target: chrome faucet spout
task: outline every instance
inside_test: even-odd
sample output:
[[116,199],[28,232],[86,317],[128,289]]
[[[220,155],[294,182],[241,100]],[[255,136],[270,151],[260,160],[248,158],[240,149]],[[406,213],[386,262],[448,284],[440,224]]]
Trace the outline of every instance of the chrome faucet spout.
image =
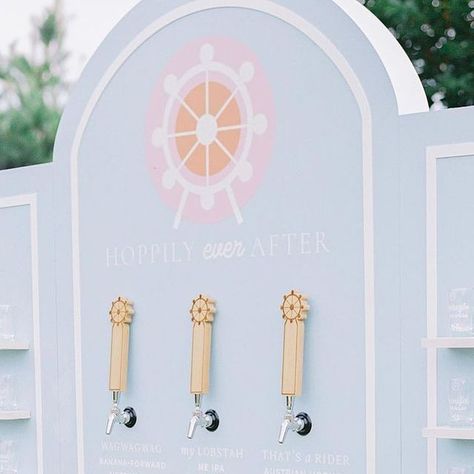
[[278,439],[279,444],[283,444],[285,442],[289,429],[290,431],[291,424],[291,420],[287,418],[285,418],[282,423],[280,428],[279,441]]
[[209,410],[204,413],[201,408],[202,395],[195,395],[194,399],[195,403],[195,408],[191,419],[189,424],[187,436],[189,440],[193,439],[193,438],[198,427],[203,428],[211,432],[213,432],[217,430],[219,426],[219,418],[217,413],[213,410]]
[[310,418],[308,414],[302,412],[295,416],[294,413],[294,397],[286,397],[286,412],[280,428],[279,436],[278,440],[279,444],[283,444],[285,441],[289,432],[291,431],[296,433],[302,436],[306,436],[311,432],[312,428],[312,423]]
[[107,421],[106,430],[106,435],[111,435],[113,428],[116,423],[119,424],[124,425],[129,428],[131,428],[136,425],[137,417],[135,411],[132,407],[127,407],[122,411],[119,407],[120,396],[120,392],[113,391],[113,402],[111,410]]
[[106,435],[111,435],[116,419],[116,414],[112,412],[109,415],[107,423],[106,431]]
[[192,416],[192,417],[189,424],[188,434],[187,435],[188,439],[193,439],[195,433],[198,426],[199,425],[201,425],[201,422],[200,422],[202,414],[196,414]]

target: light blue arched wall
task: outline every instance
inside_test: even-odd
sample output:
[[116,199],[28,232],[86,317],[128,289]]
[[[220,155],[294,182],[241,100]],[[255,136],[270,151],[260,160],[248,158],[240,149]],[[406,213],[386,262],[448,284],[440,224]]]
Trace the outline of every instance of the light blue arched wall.
[[[156,472],[195,472],[215,465],[215,471],[261,473],[293,468],[297,472],[380,473],[445,472],[448,466],[471,462],[472,441],[427,441],[421,434],[427,423],[427,369],[434,366],[420,342],[427,334],[427,198],[427,147],[472,142],[473,108],[429,113],[420,83],[394,39],[356,1],[222,2],[143,1],[113,30],[87,66],[62,118],[52,165],[9,171],[0,174],[0,196],[35,194],[38,204],[39,285],[43,416],[39,429],[35,411],[31,421],[5,424],[5,433],[17,438],[24,428],[23,449],[39,448],[35,434],[43,433],[43,450],[21,461],[24,472],[145,473],[147,462],[154,462]],[[254,136],[248,159],[259,177],[252,192],[237,182],[233,184],[244,222],[239,225],[232,213],[225,212],[225,193],[215,194],[216,203],[224,209],[211,225],[199,205],[185,214],[178,229],[172,227],[178,208],[154,176],[147,159],[160,164],[161,151],[150,146],[156,119],[164,110],[163,80],[168,73],[199,63],[199,47],[209,43],[214,47],[216,61],[236,67],[244,56],[256,66],[255,81],[268,84],[268,89],[248,88],[251,101],[267,116],[268,126],[262,136]],[[316,427],[306,439],[292,435],[281,449],[275,439],[284,411],[279,389],[282,326],[278,310],[282,294],[295,286],[308,295],[312,308],[307,324],[304,395],[297,401],[297,409],[310,412]],[[220,411],[222,426],[216,433],[199,432],[191,443],[184,436],[193,405],[188,389],[191,326],[187,316],[191,298],[205,291],[217,300],[212,367],[212,390],[204,404]],[[107,390],[110,301],[121,293],[135,301],[136,315],[132,330],[129,389],[123,403],[136,407],[140,421],[132,431],[118,425],[109,439],[103,432],[112,398]],[[454,368],[472,370],[470,350],[439,355],[439,422],[445,418],[444,386]],[[444,176],[444,167],[438,174],[442,218],[452,227],[452,201],[441,199],[460,179],[465,181],[470,162]],[[236,241],[246,250],[241,258],[207,260],[206,249],[210,243]],[[17,232],[25,233],[28,205],[14,206]],[[439,270],[439,287],[449,287],[449,267]],[[234,448],[226,457],[212,457],[209,448]],[[455,232],[443,238],[447,249],[457,247]],[[21,371],[22,360],[6,359],[12,371]],[[2,259],[5,269],[13,266],[11,255]],[[438,319],[443,318],[441,298]]]

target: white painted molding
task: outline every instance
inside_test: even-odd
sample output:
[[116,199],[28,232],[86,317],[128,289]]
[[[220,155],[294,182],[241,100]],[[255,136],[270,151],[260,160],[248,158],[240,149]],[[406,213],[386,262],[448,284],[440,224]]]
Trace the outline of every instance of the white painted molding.
[[21,341],[14,341],[16,340],[8,341],[4,341],[0,340],[0,351],[25,351],[29,350],[29,345],[27,342]]
[[[26,194],[0,198],[0,209],[23,206],[28,206],[30,214],[30,237],[31,259],[31,279],[33,323],[34,365],[35,380],[36,436],[37,468],[37,474],[44,474],[43,427],[42,383],[41,352],[40,323],[39,275],[39,253],[37,194]],[[18,412],[26,416],[23,418],[11,418],[14,419],[26,419],[31,417],[30,412]]]
[[446,427],[442,427],[426,428],[423,431],[423,436],[426,438],[441,439],[464,440],[474,440],[474,428],[468,428]]
[[31,414],[29,411],[19,410],[15,410],[13,411],[0,411],[0,421],[12,421],[27,420],[31,418]]
[[474,348],[474,337],[441,337],[439,338],[426,338],[422,340],[422,347],[426,348],[451,349],[470,349]]
[[[427,314],[427,340],[438,340],[438,334],[438,226],[437,163],[439,159],[448,159],[465,156],[474,155],[474,143],[461,143],[457,144],[449,144],[427,147],[426,152],[426,276],[427,298],[426,302]],[[438,426],[438,347],[427,347],[427,426]],[[442,436],[426,436],[428,440],[427,465],[428,474],[438,474],[438,452],[437,439]],[[431,428],[425,433],[430,433]]]
[[331,0],[336,4],[356,23],[361,31],[372,45],[382,62],[392,85],[397,101],[399,114],[403,115],[429,111],[428,101],[420,79],[411,61],[399,43],[382,22],[357,0]]

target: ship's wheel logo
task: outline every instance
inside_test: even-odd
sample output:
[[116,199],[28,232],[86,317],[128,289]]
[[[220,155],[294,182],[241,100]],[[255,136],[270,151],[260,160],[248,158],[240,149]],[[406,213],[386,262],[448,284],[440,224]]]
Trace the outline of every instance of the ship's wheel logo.
[[239,224],[243,222],[242,207],[254,192],[261,178],[269,158],[273,131],[273,107],[268,86],[265,82],[262,71],[252,53],[242,46],[220,39],[191,45],[177,56],[161,79],[153,102],[149,126],[149,157],[152,171],[161,193],[176,210],[173,227],[178,228],[184,216],[202,222],[214,222],[233,214]]

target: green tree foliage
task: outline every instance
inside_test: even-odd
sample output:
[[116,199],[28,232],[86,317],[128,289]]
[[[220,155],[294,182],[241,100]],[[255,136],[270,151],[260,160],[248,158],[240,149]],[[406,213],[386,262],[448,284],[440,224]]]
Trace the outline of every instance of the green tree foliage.
[[0,56],[0,169],[43,163],[51,161],[55,136],[66,95],[65,71],[64,67],[67,56],[63,48],[64,30],[59,11],[59,3],[54,7],[47,10],[41,18],[33,22],[34,28],[31,53],[27,54],[20,53],[13,44],[7,57]]
[[411,59],[420,76],[430,101],[442,101],[445,106],[452,107],[474,105],[474,0],[361,0],[369,9],[391,30]]

